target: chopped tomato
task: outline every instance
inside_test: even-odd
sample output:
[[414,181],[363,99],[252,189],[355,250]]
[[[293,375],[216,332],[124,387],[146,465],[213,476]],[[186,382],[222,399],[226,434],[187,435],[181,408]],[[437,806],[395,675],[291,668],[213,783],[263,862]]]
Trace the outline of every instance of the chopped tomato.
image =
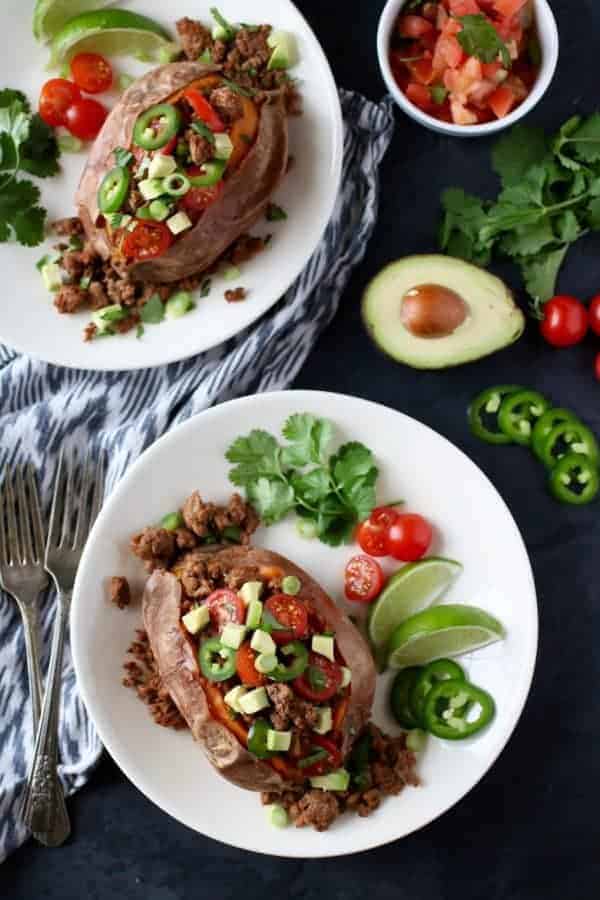
[[454,34],[448,33],[446,29],[441,35],[436,45],[433,60],[433,67],[436,72],[443,72],[447,67],[452,68],[458,68],[461,64],[464,58],[464,54],[461,46]]
[[498,82],[504,80],[506,77],[507,73],[500,62],[495,62],[491,63],[482,63],[482,74],[484,79]]
[[197,116],[214,132],[218,133],[222,133],[226,131],[225,125],[213,106],[209,103],[200,91],[194,88],[189,88],[184,94],[184,98],[189,102]]
[[255,662],[257,655],[248,641],[243,644],[238,650],[236,656],[236,664],[237,672],[243,684],[252,687],[258,687],[266,685],[268,681],[267,677],[259,672],[255,666]]
[[458,17],[469,15],[477,15],[481,13],[481,10],[477,0],[449,0],[449,8],[451,15]]
[[89,98],[79,100],[67,109],[64,123],[69,131],[76,137],[82,140],[94,140],[99,133],[108,115],[107,109],[100,102]]
[[311,766],[304,768],[305,777],[312,777],[324,774],[339,768],[342,764],[342,755],[340,750],[334,742],[328,738],[317,735],[313,735],[310,740],[311,748],[310,757],[314,754],[316,749],[326,751],[326,755]]
[[[276,621],[272,631],[272,638],[277,644],[284,645],[296,640],[305,639],[308,635],[308,612],[306,606],[294,597],[286,594],[277,594],[269,598],[265,604],[265,611]],[[283,629],[276,627],[283,625]]]
[[448,23],[449,17],[448,13],[444,6],[440,3],[438,7],[437,17],[436,22],[436,27],[439,32],[443,31]]
[[[483,108],[488,98],[496,89],[497,85],[493,81],[483,80],[474,85],[469,91],[469,102],[479,108]],[[478,110],[478,118],[481,123],[481,116]]]
[[459,69],[447,70],[444,75],[444,83],[447,89],[453,94],[458,95],[456,99],[465,99],[472,89],[480,84],[482,80],[482,67],[480,61],[471,56]]
[[428,85],[432,83],[435,78],[431,59],[422,59],[410,64],[410,69],[414,78],[419,84]]
[[121,248],[123,253],[128,259],[145,260],[161,256],[172,245],[173,237],[167,226],[162,223],[143,220],[145,221],[138,221],[134,230],[127,232]]
[[429,90],[424,86],[413,82],[409,84],[406,90],[406,96],[414,105],[426,112],[432,111],[433,104]]
[[111,88],[113,81],[113,71],[109,61],[99,54],[93,53],[79,53],[71,60],[70,67],[73,78],[78,87],[87,93],[93,94],[105,92]]
[[217,626],[220,633],[223,629],[228,623],[241,624],[245,621],[245,608],[243,600],[235,591],[227,589],[221,589],[210,594],[206,602],[208,606],[212,623]]
[[421,11],[423,17],[430,21],[435,23],[437,18],[438,10],[438,4],[435,2],[426,2],[423,7]]
[[521,10],[528,2],[528,0],[495,0],[494,5],[497,12],[502,16],[509,18],[511,18],[521,11]]
[[511,89],[504,85],[500,85],[489,98],[488,103],[490,108],[499,119],[505,117],[509,113],[516,103],[516,99],[515,95]]
[[433,30],[433,24],[424,17],[416,15],[404,15],[399,21],[399,31],[402,36],[408,38],[418,38]]
[[[385,583],[385,577],[381,568],[375,559],[365,555],[354,556],[348,563],[345,572],[345,593],[348,600],[363,603],[370,603],[378,597]],[[385,533],[386,551],[389,555],[388,536],[390,532],[388,528]]]
[[328,701],[337,693],[341,686],[343,680],[341,666],[336,662],[332,662],[322,655],[310,652],[308,666],[302,675],[293,681],[294,690],[302,697],[314,703],[319,703]]
[[66,121],[66,113],[71,106],[82,99],[79,88],[69,80],[60,78],[54,78],[45,83],[40,94],[39,107],[39,114],[46,124],[52,127],[64,125]]

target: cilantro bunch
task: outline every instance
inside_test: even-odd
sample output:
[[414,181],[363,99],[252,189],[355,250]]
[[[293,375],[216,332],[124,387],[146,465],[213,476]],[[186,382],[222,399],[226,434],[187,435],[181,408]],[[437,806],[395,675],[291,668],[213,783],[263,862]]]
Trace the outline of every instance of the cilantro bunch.
[[18,179],[18,173],[22,171],[41,178],[53,176],[59,171],[59,149],[53,130],[36,114],[32,116],[28,101],[22,92],[6,89],[0,92],[0,242],[6,242],[12,237],[25,246],[35,246],[43,241],[46,212],[39,204],[40,190],[28,179]]
[[246,495],[266,525],[274,524],[294,510],[300,518],[299,529],[303,534],[313,534],[326,544],[337,546],[351,540],[355,526],[369,516],[376,504],[376,482],[379,474],[372,452],[361,443],[353,442],[344,445],[330,456],[328,450],[335,434],[331,421],[305,413],[292,415],[284,425],[283,434],[288,443],[282,446],[275,437],[263,430],[255,430],[234,442],[226,453],[227,460],[235,466],[228,475],[232,483],[245,489]]
[[442,196],[443,216],[440,233],[440,246],[450,254],[486,267],[497,256],[511,259],[520,269],[535,311],[555,294],[559,271],[572,244],[591,231],[600,231],[600,112],[585,118],[576,116],[568,120],[554,136],[548,137],[541,130],[518,125],[499,140],[492,153],[493,168],[500,177],[503,188],[495,201],[483,200],[454,187],[446,190]]

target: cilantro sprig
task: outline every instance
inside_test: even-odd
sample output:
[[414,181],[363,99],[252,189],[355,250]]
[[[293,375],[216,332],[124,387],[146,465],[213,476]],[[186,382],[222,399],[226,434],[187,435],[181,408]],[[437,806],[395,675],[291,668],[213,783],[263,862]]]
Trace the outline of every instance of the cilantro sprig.
[[509,258],[519,267],[535,313],[539,313],[539,307],[555,294],[558,274],[571,246],[591,231],[600,231],[600,112],[585,118],[576,116],[568,120],[553,137],[547,137],[541,130],[520,125],[502,137],[493,149],[492,158],[493,168],[500,178],[502,189],[494,202],[467,194],[460,188],[450,188],[442,195],[443,217],[440,233],[440,245],[449,253],[486,267],[495,256]]
[[33,115],[26,97],[19,91],[5,89],[0,91],[0,242],[5,242],[12,238],[26,246],[35,246],[43,242],[46,211],[39,205],[40,191],[29,179],[18,179],[19,172],[25,172],[40,178],[50,177],[59,171],[58,160],[60,152],[53,131],[37,114]]
[[227,451],[226,458],[233,466],[228,476],[233,484],[244,489],[249,500],[255,507],[266,525],[273,525],[294,510],[304,526],[309,522],[320,540],[332,546],[337,546],[351,539],[356,524],[369,516],[376,504],[376,482],[379,474],[372,452],[359,442],[346,443],[330,456],[329,449],[334,437],[334,427],[330,421],[305,413],[292,415],[284,425],[283,436],[288,443],[282,444],[272,435],[259,429],[236,440]]
[[462,48],[467,55],[475,57],[484,63],[493,63],[500,56],[506,69],[511,67],[511,57],[508,48],[501,38],[493,24],[481,13],[457,17],[463,29],[457,34],[457,38]]

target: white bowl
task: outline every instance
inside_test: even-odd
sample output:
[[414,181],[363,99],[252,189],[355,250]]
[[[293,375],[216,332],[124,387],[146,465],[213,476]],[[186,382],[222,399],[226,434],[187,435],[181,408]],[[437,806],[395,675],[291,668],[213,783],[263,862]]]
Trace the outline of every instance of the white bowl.
[[531,92],[524,102],[506,117],[495,121],[478,125],[463,126],[443,122],[427,114],[410,102],[395,80],[389,61],[389,49],[392,31],[397,18],[408,0],[388,0],[381,17],[378,30],[377,46],[380,67],[387,86],[394,99],[404,112],[417,122],[434,131],[459,137],[485,136],[500,131],[513,125],[524,117],[534,108],[544,95],[551,84],[557,65],[559,53],[558,29],[554,15],[547,0],[534,0],[536,20],[542,55],[542,65],[536,82]]

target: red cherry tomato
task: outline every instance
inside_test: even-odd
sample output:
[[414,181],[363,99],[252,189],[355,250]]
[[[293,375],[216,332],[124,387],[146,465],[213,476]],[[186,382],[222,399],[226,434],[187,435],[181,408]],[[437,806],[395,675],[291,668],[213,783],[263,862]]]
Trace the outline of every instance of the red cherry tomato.
[[60,126],[65,124],[67,110],[74,104],[81,100],[81,94],[79,88],[70,81],[60,78],[54,78],[45,83],[40,94],[39,107],[39,113],[44,122],[52,127]]
[[266,685],[268,681],[267,677],[259,672],[255,666],[255,662],[257,655],[251,647],[250,642],[245,642],[238,650],[236,656],[236,665],[238,674],[243,684],[252,687],[258,687]]
[[360,525],[357,534],[357,540],[362,550],[367,554],[374,557],[383,557],[388,555],[387,542],[387,528],[373,525],[370,519]]
[[66,112],[64,124],[74,136],[82,140],[92,140],[96,138],[101,129],[108,114],[107,110],[102,104],[95,100],[87,98],[78,101],[69,107]]
[[245,621],[245,608],[243,600],[236,592],[228,589],[221,589],[210,594],[206,601],[208,606],[212,623],[217,626],[219,633],[228,623],[241,624]]
[[314,703],[326,702],[332,698],[340,689],[343,679],[341,667],[338,663],[332,662],[322,655],[310,652],[308,665],[304,673],[293,681],[294,690],[302,697]]
[[556,296],[544,305],[543,310],[544,318],[540,325],[540,331],[546,342],[556,347],[568,347],[580,343],[587,334],[589,323],[587,308],[577,299],[571,296]]
[[600,295],[597,295],[591,300],[588,312],[589,320],[589,325],[591,329],[596,335],[600,335]]
[[[180,201],[179,207],[185,211],[193,222],[197,222],[200,217],[220,196],[224,188],[224,184],[221,180],[217,185],[210,187],[192,187]],[[199,173],[198,169],[190,168],[187,173],[193,176]]]
[[345,572],[345,593],[348,600],[355,602],[370,603],[377,598],[381,591],[385,582],[385,577],[379,564],[372,557],[359,555],[354,557],[348,562]]
[[[340,750],[334,742],[328,738],[317,735],[312,735],[310,742],[311,747],[317,748],[326,751],[327,755],[311,766],[303,769],[304,774],[308,777],[312,777],[324,774],[338,769],[342,764],[342,755]],[[309,755],[313,755],[316,751],[311,749]]]
[[73,78],[77,86],[87,93],[94,94],[108,91],[113,84],[113,71],[110,64],[103,56],[93,53],[80,53],[71,60],[70,67]]
[[595,358],[594,367],[595,375],[597,380],[600,381],[600,353],[598,353]]
[[390,555],[399,561],[410,562],[421,559],[425,554],[431,545],[433,534],[432,528],[428,521],[419,515],[413,514],[400,514],[395,522],[388,531],[388,544]]
[[162,223],[149,221],[138,221],[134,230],[127,233],[122,245],[122,252],[128,259],[145,260],[161,256],[171,245],[173,237],[167,226]]
[[419,38],[432,31],[434,27],[431,21],[418,15],[406,15],[400,18],[398,27],[401,36],[405,38]]
[[392,507],[387,506],[385,507],[379,507],[374,510],[369,518],[369,520],[374,527],[382,527],[388,530],[398,517],[398,512]]
[[307,607],[291,595],[277,594],[269,598],[265,604],[265,609],[276,621],[279,625],[284,626],[286,630],[273,629],[272,637],[276,644],[284,645],[296,640],[301,640],[307,637],[309,628]]

